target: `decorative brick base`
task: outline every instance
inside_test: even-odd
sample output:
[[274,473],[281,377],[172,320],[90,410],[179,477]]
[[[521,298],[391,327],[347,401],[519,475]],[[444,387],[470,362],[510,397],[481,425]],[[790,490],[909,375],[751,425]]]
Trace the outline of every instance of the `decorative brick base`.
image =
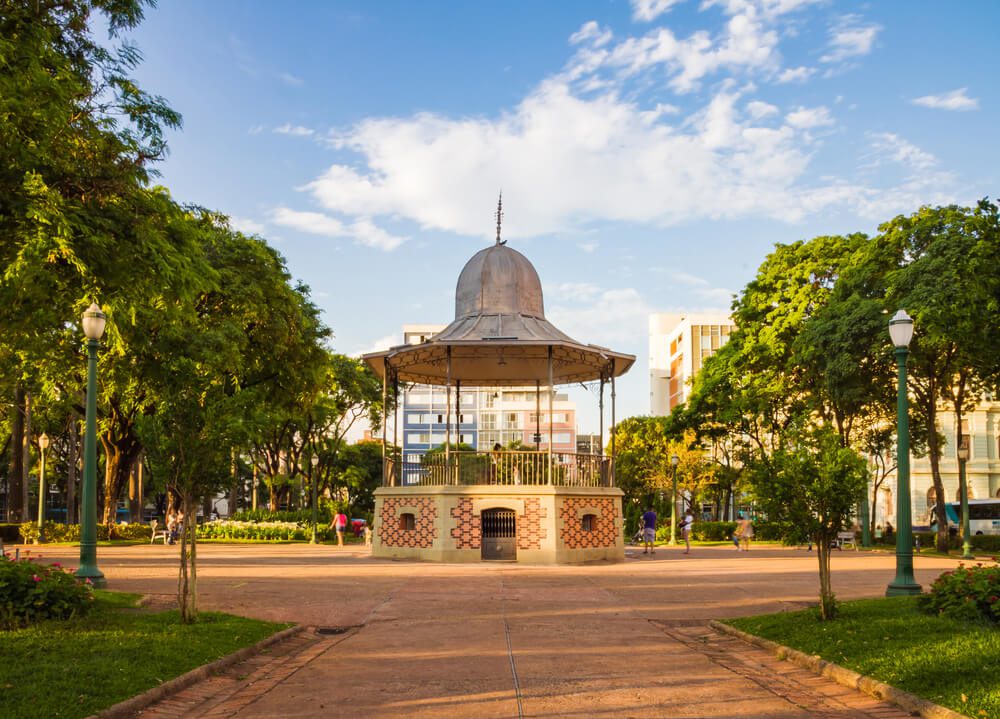
[[[560,535],[562,542],[567,549],[603,548],[615,547],[617,538],[616,522],[618,503],[609,498],[592,498],[568,497],[563,499],[559,512],[559,517],[562,521]],[[592,531],[583,531],[581,516],[589,507],[599,510],[599,515],[594,518]]]
[[469,498],[462,498],[457,505],[451,509],[451,516],[457,520],[456,525],[451,531],[451,535],[455,540],[455,549],[481,549],[481,517],[473,512],[473,501]]
[[[437,510],[434,500],[429,497],[418,497],[406,498],[388,497],[383,501],[379,524],[379,538],[384,545],[390,547],[420,548],[425,549],[432,548],[438,533],[436,526]],[[414,529],[409,530],[400,528],[400,512],[411,509],[415,510]]]
[[540,549],[542,540],[547,539],[547,531],[541,521],[547,517],[547,510],[541,506],[539,498],[525,498],[524,503],[524,514],[517,517],[517,548],[524,550],[535,550]]

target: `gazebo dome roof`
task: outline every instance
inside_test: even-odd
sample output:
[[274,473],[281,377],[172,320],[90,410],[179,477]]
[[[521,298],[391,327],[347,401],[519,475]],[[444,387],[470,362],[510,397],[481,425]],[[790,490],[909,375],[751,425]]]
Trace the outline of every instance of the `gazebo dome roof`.
[[543,297],[540,279],[532,263],[522,254],[504,244],[495,244],[476,253],[465,265],[459,276],[456,289],[455,320],[483,315],[520,315],[544,319]]

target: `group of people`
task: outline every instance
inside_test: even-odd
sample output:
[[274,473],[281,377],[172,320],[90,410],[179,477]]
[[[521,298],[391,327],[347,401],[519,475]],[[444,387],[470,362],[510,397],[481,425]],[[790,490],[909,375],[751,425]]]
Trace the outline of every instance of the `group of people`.
[[180,509],[174,508],[169,510],[166,515],[166,527],[168,535],[167,540],[170,545],[175,544],[179,538],[183,529],[184,515]]
[[[640,520],[640,529],[644,546],[644,554],[655,554],[655,548],[656,530],[658,518],[656,512],[650,503]],[[738,551],[749,551],[750,543],[754,536],[754,529],[752,519],[743,512],[740,511],[736,529],[732,537]],[[684,554],[690,554],[690,537],[694,522],[693,510],[688,507],[683,518],[678,527],[682,534],[685,545]]]
[[[640,518],[640,528],[643,534],[644,554],[655,554],[655,539],[658,517],[651,504]],[[678,527],[682,534],[685,544],[685,554],[690,553],[690,534],[695,520],[690,506],[686,511]]]

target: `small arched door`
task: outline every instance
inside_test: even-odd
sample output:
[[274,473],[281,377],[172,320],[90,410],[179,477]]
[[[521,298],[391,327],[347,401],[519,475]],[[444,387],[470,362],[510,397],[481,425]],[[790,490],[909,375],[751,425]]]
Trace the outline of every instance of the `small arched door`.
[[516,552],[516,514],[514,510],[502,508],[484,509],[481,515],[482,536],[481,541],[481,559],[486,560],[502,560],[513,561],[517,559]]

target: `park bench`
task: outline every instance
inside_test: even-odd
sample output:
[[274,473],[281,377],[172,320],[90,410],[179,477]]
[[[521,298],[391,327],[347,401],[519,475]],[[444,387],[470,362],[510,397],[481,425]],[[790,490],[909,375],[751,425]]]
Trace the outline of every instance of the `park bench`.
[[162,538],[164,544],[168,544],[169,534],[165,526],[161,529],[158,530],[158,523],[156,519],[151,521],[151,545],[155,542],[157,538]]
[[858,548],[854,531],[842,531],[837,533],[837,548],[842,550],[846,545],[852,545],[857,552]]

